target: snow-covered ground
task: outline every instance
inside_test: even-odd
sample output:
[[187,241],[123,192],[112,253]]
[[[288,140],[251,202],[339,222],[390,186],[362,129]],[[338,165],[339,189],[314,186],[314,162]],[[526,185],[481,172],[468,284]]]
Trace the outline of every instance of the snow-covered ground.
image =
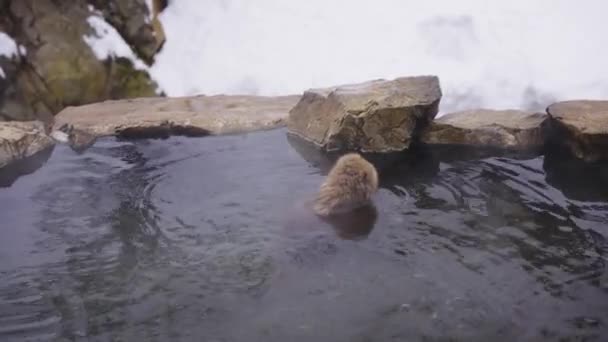
[[298,93],[307,88],[333,85],[379,78],[392,78],[405,75],[434,74],[440,76],[443,92],[442,111],[475,106],[486,106],[495,108],[522,107],[537,99],[542,103],[552,99],[587,98],[608,98],[608,22],[604,19],[608,10],[608,2],[604,0],[525,0],[503,1],[469,0],[375,0],[371,1],[329,0],[285,1],[281,0],[173,0],[160,17],[166,31],[167,41],[150,73],[170,96],[194,94],[243,93],[268,95]]
[[[139,68],[147,70],[169,96],[200,94],[252,94],[269,95],[299,93],[308,88],[328,86],[372,79],[425,74],[439,75],[443,91],[442,111],[481,106],[496,108],[523,108],[534,102],[541,106],[555,99],[590,98],[608,98],[608,21],[604,19],[608,10],[608,0],[525,0],[499,1],[473,0],[371,0],[367,1],[337,0],[286,1],[282,0],[173,0],[160,17],[165,29],[167,40],[154,65],[149,69],[136,57],[118,33],[93,10],[89,21],[97,34],[84,37],[101,59],[111,55],[129,57]],[[0,32],[0,55],[14,55],[16,46],[11,38]]]

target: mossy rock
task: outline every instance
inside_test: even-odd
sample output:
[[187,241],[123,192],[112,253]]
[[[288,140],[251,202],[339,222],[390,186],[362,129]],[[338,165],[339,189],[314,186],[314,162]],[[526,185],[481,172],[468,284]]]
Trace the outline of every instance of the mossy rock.
[[128,58],[119,57],[110,61],[111,65],[111,71],[109,77],[110,86],[109,87],[109,98],[114,99],[157,96],[156,89],[158,88],[156,83],[152,80],[146,71],[135,69],[132,62]]
[[105,87],[107,80],[107,73],[102,63],[96,60],[94,56],[82,55],[76,52],[74,53],[68,53],[62,58],[54,58],[49,60],[46,64],[45,77],[49,92],[57,99],[62,106],[77,105],[96,101],[104,97]]

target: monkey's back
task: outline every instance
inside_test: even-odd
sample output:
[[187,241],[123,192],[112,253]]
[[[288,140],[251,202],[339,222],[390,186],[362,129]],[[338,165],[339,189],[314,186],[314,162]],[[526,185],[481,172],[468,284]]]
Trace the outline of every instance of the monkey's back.
[[378,177],[377,172],[374,166],[358,154],[354,153],[350,153],[339,158],[322,185],[314,204],[314,209],[317,214],[324,216],[341,213],[355,209],[369,203],[373,194],[377,191],[378,185]]

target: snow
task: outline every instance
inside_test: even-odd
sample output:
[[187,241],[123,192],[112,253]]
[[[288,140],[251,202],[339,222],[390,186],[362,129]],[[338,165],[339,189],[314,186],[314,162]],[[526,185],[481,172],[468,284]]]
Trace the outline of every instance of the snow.
[[585,0],[578,2],[568,0],[502,1],[469,0],[456,2],[449,0],[376,0],[372,1],[322,0],[296,1],[270,0],[182,0],[171,2],[159,17],[165,28],[167,40],[150,71],[152,76],[170,96],[199,94],[238,93],[269,95],[300,93],[307,88],[328,86],[379,78],[392,78],[409,75],[432,74],[440,76],[443,95],[441,111],[485,106],[498,109],[524,107],[534,102],[544,104],[555,99],[608,98],[608,22],[604,17],[608,10],[608,2],[601,0]]
[[[4,32],[0,32],[0,56],[11,58],[18,56],[19,49],[16,42],[8,35]],[[6,78],[6,75],[3,69],[0,66],[0,78]],[[26,48],[23,48],[22,53],[23,55]]]
[[58,142],[65,143],[69,142],[69,138],[68,134],[58,130],[53,130],[50,135],[51,135],[52,138]]
[[147,70],[148,68],[143,61],[138,58],[117,31],[98,14],[94,12],[94,14],[88,17],[87,21],[96,32],[92,35],[84,35],[83,38],[86,43],[90,46],[98,59],[103,60],[109,57],[125,57],[132,61],[136,69]]
[[145,0],[146,6],[147,6],[149,15],[146,18],[146,22],[149,23],[152,21],[153,11],[153,0]]
[[9,35],[4,32],[0,32],[0,56],[4,56],[10,58],[11,58],[18,55],[18,47],[15,41]]

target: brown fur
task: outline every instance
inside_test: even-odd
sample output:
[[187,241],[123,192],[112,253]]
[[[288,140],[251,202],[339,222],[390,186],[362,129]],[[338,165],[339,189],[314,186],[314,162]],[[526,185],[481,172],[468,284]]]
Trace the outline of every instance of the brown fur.
[[339,158],[322,185],[313,206],[314,211],[321,216],[328,216],[348,212],[368,204],[371,202],[371,196],[378,190],[378,176],[375,167],[357,153],[349,153]]

